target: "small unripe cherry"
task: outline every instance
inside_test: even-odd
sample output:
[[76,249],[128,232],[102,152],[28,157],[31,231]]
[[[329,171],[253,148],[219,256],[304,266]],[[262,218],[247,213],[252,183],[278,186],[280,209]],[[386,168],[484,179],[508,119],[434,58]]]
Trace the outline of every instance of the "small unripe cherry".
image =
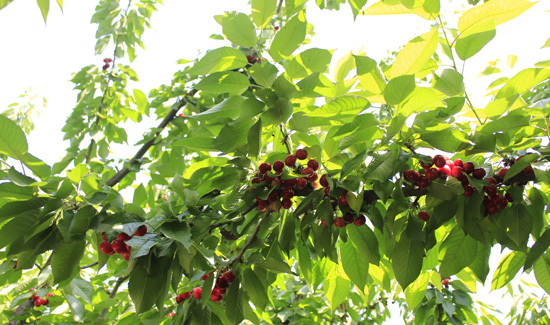
[[312,159],[308,161],[307,166],[314,170],[315,171],[317,171],[319,166],[319,164],[316,160]]
[[326,174],[323,174],[320,178],[319,183],[324,187],[330,186],[329,185]]
[[283,208],[285,209],[289,209],[292,205],[292,200],[289,198],[283,198],[281,203]]
[[430,217],[429,213],[426,211],[423,210],[418,213],[418,218],[426,222],[428,222],[430,218]]
[[366,217],[363,215],[359,215],[354,221],[353,223],[357,226],[361,226],[365,224],[366,222]]
[[300,160],[305,160],[307,158],[308,154],[306,150],[302,149],[298,149],[295,154],[296,158]]
[[147,227],[146,225],[142,225],[137,228],[133,235],[136,236],[145,236],[143,235],[147,234]]
[[482,168],[475,168],[472,173],[473,177],[477,178],[478,179],[483,179],[486,175],[486,171]]
[[302,177],[299,177],[296,182],[296,186],[298,189],[302,189],[306,187],[308,182],[306,178]]
[[268,173],[266,172],[271,171],[271,165],[269,163],[265,162],[261,164],[260,163],[259,169],[260,173]]
[[341,228],[345,227],[346,226],[346,222],[345,222],[344,218],[340,217],[336,217],[334,220],[334,223],[336,227]]
[[289,155],[285,158],[285,162],[284,162],[286,166],[291,167],[295,166],[296,160],[297,159],[295,155]]
[[193,292],[193,297],[198,300],[200,300],[202,297],[202,288],[198,287],[197,287],[193,289],[192,294]]
[[284,165],[285,165],[283,161],[279,160],[278,160],[273,163],[273,170],[276,171],[282,171],[284,169]]
[[348,206],[348,202],[346,197],[347,196],[343,194],[339,197],[338,202],[341,206]]
[[437,155],[432,158],[432,161],[436,167],[440,168],[446,165],[446,160],[444,156],[440,155]]

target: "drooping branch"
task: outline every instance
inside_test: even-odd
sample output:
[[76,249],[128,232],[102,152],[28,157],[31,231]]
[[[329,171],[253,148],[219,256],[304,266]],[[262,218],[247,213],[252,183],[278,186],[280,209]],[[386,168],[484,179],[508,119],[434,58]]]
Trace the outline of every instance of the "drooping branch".
[[[145,143],[141,147],[134,156],[129,162],[130,165],[137,163],[147,152],[156,142],[157,139],[164,128],[173,120],[179,110],[188,103],[184,96],[180,101],[176,109],[172,109],[168,114],[157,127],[156,131],[151,139]],[[130,168],[124,167],[108,180],[107,179],[106,185],[112,187],[120,182],[124,177],[130,173]],[[191,97],[195,95],[198,90],[194,89],[189,92],[187,96]]]
[[256,239],[259,232],[262,224],[265,219],[271,214],[271,210],[268,210],[264,216],[260,219],[254,231],[251,235],[248,240],[242,248],[238,255],[233,258],[229,264],[230,266],[237,262],[240,262],[242,257],[246,251],[247,250],[249,249],[255,239]]

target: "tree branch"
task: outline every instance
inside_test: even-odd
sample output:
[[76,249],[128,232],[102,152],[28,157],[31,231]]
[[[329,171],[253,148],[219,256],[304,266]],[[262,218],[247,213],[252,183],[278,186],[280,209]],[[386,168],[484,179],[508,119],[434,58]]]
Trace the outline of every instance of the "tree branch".
[[269,209],[266,214],[261,218],[256,227],[254,231],[237,256],[234,257],[229,264],[230,266],[237,262],[240,262],[242,257],[246,251],[247,250],[249,249],[255,239],[256,239],[259,232],[262,224],[265,219],[272,213]]
[[[119,288],[126,279],[128,279],[129,275],[121,277],[119,277],[113,289],[109,295],[109,298],[114,298]],[[97,322],[101,322],[105,317],[109,309],[109,307],[108,307],[104,309],[103,310],[100,316],[97,321]]]
[[[142,146],[134,156],[134,157],[130,159],[129,164],[132,165],[138,162],[153,145],[162,131],[176,115],[179,109],[187,104],[186,98],[182,98],[178,105],[177,109],[172,109],[168,114],[157,127],[157,131],[156,131],[151,139],[144,144]],[[124,167],[108,180],[107,179],[106,185],[112,187],[120,182],[124,177],[130,173],[130,169],[128,167]],[[189,92],[187,96],[194,96],[198,90],[194,89]]]
[[81,266],[80,269],[85,269],[91,267],[92,267],[98,264],[98,262],[95,262],[91,263],[87,265]]

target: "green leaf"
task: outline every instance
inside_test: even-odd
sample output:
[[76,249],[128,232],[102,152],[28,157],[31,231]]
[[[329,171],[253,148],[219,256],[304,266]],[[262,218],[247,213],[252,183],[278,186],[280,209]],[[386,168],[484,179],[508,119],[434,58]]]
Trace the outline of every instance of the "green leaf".
[[506,231],[507,236],[513,240],[515,244],[520,247],[526,245],[532,228],[532,218],[527,210],[524,205],[520,204],[516,204],[509,208],[505,209],[502,214],[501,218],[503,227]]
[[263,282],[256,272],[249,268],[245,269],[241,278],[242,280],[242,285],[244,290],[251,300],[254,305],[262,310],[264,310],[269,301],[269,298],[267,294],[267,289],[265,285],[265,279]]
[[453,96],[462,95],[464,91],[465,87],[463,81],[463,76],[454,69],[445,69],[440,76],[433,74],[434,78],[434,83],[433,87],[448,96]]
[[541,82],[546,80],[550,78],[550,69],[540,68],[529,68],[521,71],[507,81],[505,85],[500,89],[496,96],[496,99],[512,97],[515,96],[520,95],[527,91]]
[[341,304],[345,301],[349,293],[350,280],[343,275],[345,275],[338,265],[331,262],[332,266],[332,269],[323,282],[323,290],[326,297],[330,306],[333,311]]
[[128,286],[128,291],[136,309],[136,313],[140,314],[150,309],[164,293],[168,284],[168,276],[170,263],[170,259],[166,258],[156,258],[152,256],[149,262],[144,262],[149,259],[140,259],[130,274]]
[[21,160],[23,156],[28,151],[27,143],[25,135],[23,131],[16,123],[4,116],[5,115],[0,114],[0,130],[3,130],[0,133],[0,153],[5,154],[13,158]]
[[222,121],[225,119],[234,119],[239,116],[241,110],[241,106],[245,99],[241,96],[231,96],[220,103],[209,109],[203,112],[189,116],[186,118],[202,121],[208,120],[209,122]]
[[214,138],[208,137],[209,138],[201,137],[185,137],[187,138],[182,138],[173,142],[173,146],[180,146],[188,149],[194,151],[211,151],[215,148],[214,145]]
[[544,232],[531,248],[528,253],[525,262],[524,267],[524,271],[530,268],[546,251],[550,246],[550,228],[544,231]]
[[229,93],[235,95],[239,95],[243,93],[250,85],[248,78],[244,74],[236,72],[220,72],[214,73],[208,76],[195,85],[195,89],[217,93]]
[[407,116],[413,113],[425,111],[430,111],[435,109],[444,105],[440,98],[438,94],[434,89],[430,88],[421,87],[417,87],[404,101],[401,105],[399,112]]
[[489,263],[489,259],[491,251],[491,246],[485,245],[481,242],[477,242],[477,254],[473,262],[468,266],[474,273],[480,282],[484,283],[488,275],[490,270]]
[[376,61],[368,57],[364,56],[359,56],[353,55],[357,68],[357,73],[359,76],[360,86],[359,84],[360,89],[364,89],[373,94],[380,94],[384,92],[386,85],[385,78]]
[[257,63],[253,65],[249,70],[250,74],[256,83],[270,89],[277,77],[278,69],[272,64],[266,61],[262,61],[261,63]]
[[429,281],[430,273],[424,271],[418,278],[407,287],[404,291],[408,307],[409,308],[413,309],[420,304],[426,295],[426,291]]
[[65,292],[71,295],[80,297],[88,303],[90,304],[94,303],[92,302],[94,291],[94,287],[91,283],[80,278],[76,277],[66,286],[63,289]]
[[71,310],[71,312],[73,319],[77,322],[83,322],[85,319],[85,312],[86,310],[83,303],[75,297],[72,295],[65,293],[64,295],[67,302]]
[[297,55],[285,68],[287,75],[293,79],[301,79],[306,77],[315,72],[323,73],[327,71],[331,60],[333,51],[323,49],[313,48],[305,51]]
[[454,127],[450,127],[442,130],[430,132],[426,132],[420,133],[420,138],[436,148],[448,152],[455,152],[461,145],[465,143],[469,143],[464,134],[458,128]]
[[355,20],[357,16],[363,7],[367,2],[367,0],[349,0],[349,3],[352,9],[352,12]]
[[365,179],[383,181],[381,182],[386,182],[390,177],[394,175],[394,168],[396,167],[398,155],[396,150],[391,150],[381,155],[375,154],[372,162],[368,165],[366,174],[364,175]]
[[180,242],[188,251],[192,245],[191,236],[192,238],[191,229],[185,223],[179,222],[165,222],[160,228],[163,234],[169,238]]
[[362,226],[360,227],[348,227],[346,228],[350,241],[356,249],[356,252],[359,252],[365,255],[367,259],[370,264],[379,265],[380,257],[378,245],[378,241],[373,231],[367,226]]
[[458,55],[460,59],[465,60],[471,57],[477,53],[489,42],[493,39],[496,34],[495,26],[495,22],[492,20],[488,20],[483,23],[476,25],[460,35],[456,41],[455,48]]
[[221,24],[223,29],[223,33],[226,38],[234,44],[245,47],[254,47],[256,43],[256,31],[254,25],[248,16],[242,13],[236,13],[232,12],[227,14],[223,18]]
[[205,75],[217,72],[231,70],[243,67],[247,65],[248,61],[245,55],[240,51],[236,49],[228,47],[220,47],[222,48],[215,49],[209,52],[187,72],[191,74]]
[[503,287],[511,281],[515,276],[525,262],[526,256],[523,252],[515,251],[508,254],[502,258],[493,276],[493,280],[491,286],[491,290],[496,290]]
[[274,105],[267,110],[267,111],[262,114],[262,122],[265,122],[266,125],[278,124],[282,123],[285,124],[293,112],[293,105],[291,101],[285,98],[280,98],[275,101]]
[[393,105],[397,105],[401,103],[416,88],[416,84],[415,80],[414,75],[404,75],[391,79],[386,86],[384,92],[384,98],[388,104]]
[[262,119],[258,119],[258,120],[250,129],[247,136],[248,153],[249,157],[258,157],[261,151],[262,147],[262,141],[261,137],[262,133]]
[[84,176],[91,172],[90,171],[86,164],[79,164],[72,169],[66,172],[67,174],[68,179],[76,185],[78,185]]
[[404,290],[417,279],[421,272],[424,253],[424,247],[422,242],[417,240],[409,240],[403,233],[400,239],[393,248],[392,257],[392,266],[396,279]]
[[510,115],[502,116],[495,120],[489,123],[487,123],[482,127],[481,131],[485,133],[498,133],[504,131],[511,131],[516,130],[525,126],[530,126],[530,118],[527,116],[514,114]]
[[497,25],[504,23],[516,17],[528,9],[536,3],[524,0],[492,0],[481,5],[473,7],[467,11],[459,18],[458,27],[461,34],[476,26],[488,22],[486,21],[494,20],[494,24]]
[[97,212],[94,207],[87,205],[80,209],[75,213],[75,211],[67,210],[63,211],[63,217],[59,220],[58,224],[58,228],[66,242],[70,242],[76,240],[81,240],[85,239],[86,233],[88,229],[89,223],[89,219],[94,216]]
[[138,89],[134,89],[133,92],[134,100],[137,106],[137,110],[142,114],[145,115],[149,115],[149,103],[147,97],[142,91]]
[[290,267],[285,261],[273,258],[267,258],[267,259],[261,262],[257,263],[257,265],[262,267],[269,271],[276,273],[292,273],[292,271]]
[[37,3],[38,5],[44,20],[44,22],[46,22],[48,14],[49,8],[49,0],[37,0]]
[[7,6],[9,4],[15,0],[0,0],[0,10]]
[[413,39],[398,53],[394,62],[387,74],[391,78],[403,75],[413,75],[423,70],[425,65],[435,52],[437,48],[439,40],[438,30],[434,28],[429,32],[424,34]]
[[440,270],[441,277],[445,278],[455,274],[471,264],[475,259],[477,251],[477,241],[468,235],[466,235],[462,229],[457,226],[455,226],[449,235],[444,240],[439,250]]
[[543,257],[538,259],[535,263],[534,267],[535,275],[537,282],[546,292],[546,293],[550,293],[550,265],[548,255],[544,255]]
[[143,256],[147,255],[152,247],[160,242],[160,238],[159,238],[158,234],[151,233],[153,234],[146,234],[143,236],[135,236],[131,239],[126,242],[126,244],[132,247],[131,252],[131,258],[134,259]]
[[224,126],[214,141],[214,147],[220,151],[224,152],[228,152],[240,146],[244,145],[247,140],[248,132],[251,126],[252,126],[253,120],[248,119],[246,120],[238,120],[229,123]]
[[257,28],[261,29],[267,26],[271,20],[272,17],[276,10],[277,6],[277,0],[252,0],[252,16],[254,23],[257,27]]
[[59,283],[69,279],[78,266],[86,247],[86,240],[82,240],[80,241],[75,241],[68,243],[64,241],[58,242],[52,253],[52,259],[51,263],[54,280],[55,283]]
[[0,224],[0,232],[3,234],[0,237],[0,249],[10,244],[14,241],[27,235],[29,231],[32,227],[38,220],[36,214],[31,212],[28,212],[17,215],[13,218],[7,222]]
[[411,1],[389,0],[381,1],[375,3],[360,13],[366,15],[379,15],[402,14],[415,14],[425,19],[433,20],[437,17],[437,13],[439,13],[440,5],[438,0],[421,0]]
[[368,260],[363,251],[361,251],[350,241],[347,242],[341,242],[340,249],[340,253],[342,262],[342,266],[345,272],[351,280],[361,291],[365,291],[365,287],[368,285],[367,280],[369,276],[368,272],[369,266]]
[[330,101],[329,103],[319,108],[315,108],[315,109],[306,113],[307,116],[312,117],[325,117],[336,118],[355,117],[359,113],[371,105],[368,100],[362,97],[350,96],[339,96]]
[[287,60],[291,58],[292,53],[298,48],[305,39],[307,27],[306,16],[304,11],[301,11],[286,23],[275,36],[272,43],[269,51],[271,56],[275,62],[279,62],[283,60]]
[[243,294],[240,288],[240,283],[238,278],[233,282],[232,282],[227,291],[227,294],[225,298],[226,306],[226,314],[228,319],[234,324],[238,324],[244,319],[243,302]]

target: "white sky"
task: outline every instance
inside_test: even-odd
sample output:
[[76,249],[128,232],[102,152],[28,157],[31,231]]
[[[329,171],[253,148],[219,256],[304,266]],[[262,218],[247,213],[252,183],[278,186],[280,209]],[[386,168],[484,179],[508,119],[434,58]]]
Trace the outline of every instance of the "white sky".
[[[90,64],[103,65],[102,58],[111,56],[112,51],[109,47],[102,56],[94,56],[96,26],[89,23],[97,1],[64,1],[64,15],[52,0],[47,26],[45,26],[35,0],[17,0],[0,11],[0,111],[12,103],[27,89],[32,87],[32,93],[48,98],[48,107],[40,111],[40,117],[36,121],[36,127],[29,137],[29,151],[51,165],[61,157],[67,144],[62,142],[62,127],[75,102],[76,95],[69,80],[71,74]],[[228,11],[251,12],[246,0],[204,0],[198,1],[164,0],[164,6],[158,6],[159,11],[154,13],[151,24],[153,30],[146,30],[142,39],[147,50],[137,50],[138,57],[131,65],[141,80],[137,87],[147,95],[149,90],[170,81],[173,74],[178,68],[175,61],[182,58],[193,59],[208,49],[226,45],[223,41],[209,39],[210,34],[221,34],[221,27],[214,21],[213,16]],[[351,50],[364,46],[369,57],[380,60],[412,38],[429,30],[431,23],[413,15],[383,16],[359,16],[355,23],[347,4],[339,11],[320,11],[312,2],[308,8],[308,21],[314,25],[316,34],[308,47],[315,47],[338,50],[333,54],[333,64],[343,55]],[[509,77],[538,61],[550,59],[550,49],[539,49],[550,35],[550,1],[541,1],[524,14],[508,23],[498,26],[496,37],[479,53],[468,61],[464,72],[466,88],[476,106],[484,107],[490,98],[483,98],[488,84],[501,75],[476,78],[489,62],[500,58],[499,67],[505,76]],[[130,146],[116,146],[117,157],[128,158],[134,154],[133,144],[141,139],[141,134],[147,131],[143,125],[132,125],[127,129]],[[488,289],[483,289],[479,299],[497,306],[501,305],[499,291],[487,294]],[[447,0],[441,0],[442,7],[448,12],[444,17],[450,18],[455,10],[461,10],[456,1],[451,5]],[[507,67],[506,59],[509,54],[517,54],[518,60],[513,70]],[[493,269],[501,258],[493,254]],[[449,22],[451,26],[456,26],[456,22]],[[490,288],[490,278],[487,282]]]

